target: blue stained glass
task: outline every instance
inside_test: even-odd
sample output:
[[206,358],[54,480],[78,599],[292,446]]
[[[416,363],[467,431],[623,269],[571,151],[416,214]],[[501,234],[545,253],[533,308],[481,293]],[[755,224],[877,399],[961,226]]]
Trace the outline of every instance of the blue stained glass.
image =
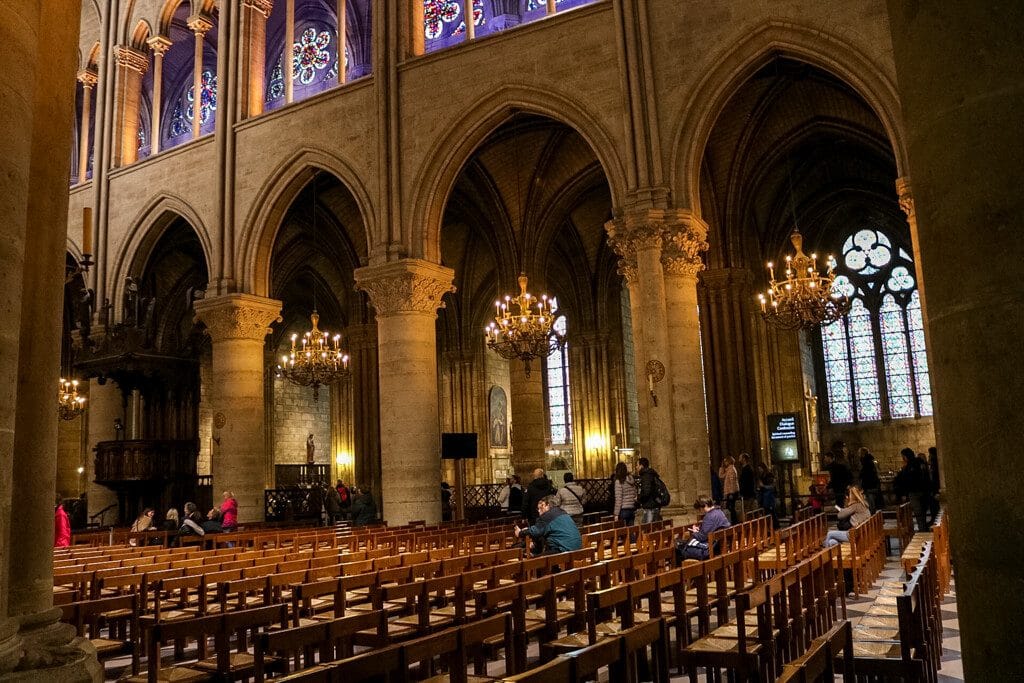
[[846,423],[854,421],[852,388],[849,373],[849,364],[847,346],[846,319],[841,319],[832,324],[822,327],[822,341],[825,364],[830,419],[831,423]]
[[913,289],[915,285],[914,279],[905,266],[898,266],[892,270],[887,285],[888,289],[893,292],[898,292]]
[[914,373],[914,377],[918,398],[918,413],[923,416],[929,416],[933,414],[930,386],[930,379],[925,347],[925,342],[919,292],[915,290],[911,295],[907,308],[907,318],[911,344],[911,355]]
[[881,420],[881,406],[875,358],[875,351],[871,317],[862,299],[858,298],[853,301],[848,321],[851,355],[854,367],[853,379],[858,421]]
[[[549,428],[551,443],[556,444],[564,444],[569,442],[567,437],[571,430],[571,421],[570,395],[568,381],[568,344],[552,352],[546,360],[546,370]],[[564,335],[566,328],[565,316],[559,316],[554,325],[555,331]]]
[[[217,77],[209,70],[204,70],[201,75],[201,83],[199,109],[200,123],[204,124],[208,123],[212,114],[217,108],[217,97],[216,93],[217,83]],[[194,121],[195,88],[193,84],[188,89],[186,93],[187,106],[184,112],[185,117],[190,121]]]
[[331,32],[324,30],[318,31],[313,27],[307,27],[301,34],[299,39],[293,43],[292,48],[293,78],[304,85],[312,83],[319,72],[327,68],[332,62],[331,53],[328,48],[332,39]]
[[879,316],[879,320],[891,418],[909,418],[914,416],[913,393],[910,381],[910,364],[908,355],[907,342],[903,312],[892,294],[888,294],[884,297]]
[[271,73],[270,79],[268,84],[266,101],[270,102],[284,97],[285,92],[283,70],[281,58],[279,57]]
[[452,24],[460,17],[462,8],[460,0],[424,0],[424,34],[427,40],[434,40],[441,37],[445,32],[446,26]]
[[170,125],[169,129],[170,133],[170,137],[174,138],[184,135],[192,129],[186,120],[181,100],[180,99],[176,102],[172,112]]

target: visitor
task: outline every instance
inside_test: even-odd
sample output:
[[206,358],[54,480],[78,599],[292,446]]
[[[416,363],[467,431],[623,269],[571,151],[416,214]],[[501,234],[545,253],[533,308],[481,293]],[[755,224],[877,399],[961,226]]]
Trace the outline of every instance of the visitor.
[[860,466],[859,480],[861,488],[870,506],[872,512],[884,509],[885,505],[876,460],[868,448],[862,446],[858,451]]
[[576,524],[580,524],[584,513],[583,498],[585,493],[582,487],[574,481],[574,475],[570,472],[566,472],[564,476],[564,485],[557,493],[557,506],[570,516]]
[[166,512],[162,530],[169,532],[177,532],[181,525],[178,510],[174,508],[170,508]]
[[711,550],[709,543],[709,537],[715,531],[729,527],[730,523],[724,511],[714,502],[710,496],[703,495],[696,498],[693,508],[702,516],[700,522],[689,527],[690,537],[682,546],[677,546],[677,560],[705,560],[709,558]]
[[660,507],[657,500],[659,475],[650,465],[650,461],[642,456],[638,461],[638,468],[639,488],[637,500],[642,511],[641,524],[647,524],[660,519]]
[[352,505],[353,493],[351,489],[345,485],[342,479],[338,479],[335,488],[338,493],[340,502],[340,519],[344,520],[349,518]]
[[318,482],[311,485],[309,492],[306,497],[307,509],[309,516],[313,518],[315,525],[321,525],[323,520],[324,496],[320,483]]
[[221,521],[222,517],[221,512],[218,508],[214,507],[207,513],[206,520],[201,524],[202,528],[205,533],[223,533],[223,528]]
[[714,502],[720,505],[724,499],[723,486],[722,480],[717,471],[712,464],[710,467],[711,497]]
[[849,543],[849,530],[859,526],[869,520],[872,514],[862,491],[858,486],[850,486],[848,492],[844,507],[836,506],[838,521],[838,528],[828,532],[822,546],[828,548],[844,543]]
[[905,448],[900,451],[903,465],[893,481],[893,490],[898,499],[910,502],[919,531],[927,531],[930,527],[925,516],[925,499],[928,486],[928,477],[914,451],[909,448]]
[[341,499],[337,487],[330,487],[327,492],[325,504],[327,519],[327,526],[333,526],[340,520],[341,514]]
[[369,525],[377,522],[377,508],[369,487],[363,485],[359,490],[359,495],[355,497],[352,506],[353,525],[358,526]]
[[152,508],[145,508],[138,518],[133,523],[130,530],[133,533],[145,532],[156,528],[153,523],[154,509]]
[[70,522],[67,514],[63,507],[62,498],[58,493],[55,498],[55,526],[54,547],[69,547],[71,544],[71,531]]
[[722,491],[729,514],[730,520],[734,522],[738,521],[736,510],[736,503],[739,493],[738,474],[735,465],[735,459],[728,455],[724,457],[718,473],[722,483]]
[[223,501],[220,507],[221,519],[221,524],[224,531],[229,532],[237,530],[238,503],[231,491],[223,491]]
[[838,440],[833,443],[831,450],[824,455],[825,463],[822,469],[827,470],[830,476],[829,483],[837,506],[841,507],[846,499],[847,490],[853,482],[853,474],[846,460],[847,449],[844,441]]
[[538,519],[537,505],[543,498],[556,494],[555,488],[543,469],[538,468],[533,471],[533,479],[528,486],[525,494],[523,497],[523,503],[521,509],[523,514],[532,525]]
[[198,511],[196,505],[191,502],[186,502],[184,509],[184,518],[178,532],[179,537],[194,535],[201,536],[205,536],[205,531],[201,525],[206,521]]
[[613,485],[614,489],[613,502],[613,511],[616,521],[621,521],[627,526],[633,526],[635,519],[635,513],[637,490],[635,479],[628,471],[626,463],[620,462],[616,464],[613,476]]
[[774,529],[778,527],[777,504],[777,498],[775,486],[775,478],[772,470],[762,463],[758,465],[758,476],[757,503],[761,509],[771,517]]
[[745,512],[753,507],[757,493],[757,481],[754,470],[751,464],[749,454],[743,451],[739,457],[739,468],[738,479],[739,493],[742,503],[741,510],[745,520]]
[[577,526],[566,512],[559,508],[557,497],[552,494],[541,499],[537,504],[537,518],[534,524],[526,528],[516,527],[514,531],[515,537],[527,536],[534,540],[532,554],[554,554],[582,549],[582,539]]

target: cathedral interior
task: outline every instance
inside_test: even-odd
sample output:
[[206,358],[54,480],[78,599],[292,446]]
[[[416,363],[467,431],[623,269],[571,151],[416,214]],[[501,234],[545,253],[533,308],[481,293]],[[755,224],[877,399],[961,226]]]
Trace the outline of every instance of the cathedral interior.
[[[673,515],[689,516],[696,497],[709,494],[724,459],[744,453],[780,478],[781,496],[795,504],[826,478],[822,456],[839,445],[873,452],[885,487],[901,468],[900,450],[937,448],[956,584],[964,670],[974,679],[1020,669],[1022,653],[1011,646],[1023,582],[1019,464],[1022,313],[1021,179],[1022,15],[1020,8],[872,0],[851,3],[631,0],[37,0],[0,4],[4,198],[2,202],[0,410],[0,680],[31,680],[31,669],[77,665],[71,655],[27,657],[62,638],[51,592],[53,493],[67,501],[75,531],[127,526],[147,507],[162,512],[194,499],[205,510],[232,491],[241,523],[296,522],[311,488],[340,481],[367,489],[389,525],[481,515],[507,477],[567,471],[601,491],[618,463],[648,458],[671,492]],[[757,297],[804,252],[850,310],[812,325],[775,325]],[[553,343],[531,358],[502,354],[485,330],[521,288],[540,297]],[[338,352],[333,376],[296,380],[294,351],[321,341]],[[475,450],[459,460],[441,459],[442,434],[476,434]],[[78,409],[53,419],[57,380],[73,380]],[[789,456],[776,449],[780,419],[793,426]],[[441,481],[457,485],[453,512],[442,502]]]

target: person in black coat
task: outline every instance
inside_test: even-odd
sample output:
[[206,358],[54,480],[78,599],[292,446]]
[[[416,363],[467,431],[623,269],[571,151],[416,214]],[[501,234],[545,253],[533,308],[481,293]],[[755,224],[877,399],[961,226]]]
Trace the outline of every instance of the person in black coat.
[[860,465],[859,479],[861,488],[864,492],[873,512],[884,509],[885,505],[881,490],[881,486],[876,459],[867,447],[862,447],[858,450]]
[[537,468],[534,472],[534,477],[528,486],[526,493],[523,497],[522,512],[532,526],[539,516],[537,509],[537,504],[544,498],[550,495],[554,495],[556,491],[550,479],[547,478],[546,473],[543,469]]
[[844,507],[848,489],[853,482],[853,474],[845,460],[846,448],[844,441],[836,441],[829,452],[825,454],[825,466],[822,468],[829,472],[830,477],[829,484],[835,498],[837,507]]
[[650,466],[649,459],[642,457],[637,460],[638,470],[639,488],[637,501],[642,511],[641,523],[649,523],[660,519],[660,509],[656,504],[655,498],[657,491],[657,482],[660,474]]
[[744,512],[750,507],[754,506],[757,493],[757,479],[753,468],[751,464],[749,454],[744,452],[740,454],[738,463],[739,467],[738,479],[739,493],[744,505]]
[[893,482],[893,489],[898,498],[909,500],[918,526],[918,531],[926,531],[930,528],[926,516],[926,500],[929,486],[927,472],[913,450],[905,447],[901,452],[903,466],[896,476]]
[[377,522],[377,507],[370,491],[369,487],[364,486],[360,488],[360,494],[354,500],[352,506],[353,525],[357,526],[373,524]]

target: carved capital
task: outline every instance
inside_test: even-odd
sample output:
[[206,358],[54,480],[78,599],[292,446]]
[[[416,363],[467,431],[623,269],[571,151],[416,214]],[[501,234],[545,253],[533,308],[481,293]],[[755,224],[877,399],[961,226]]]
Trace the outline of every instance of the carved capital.
[[895,181],[899,204],[902,211],[906,214],[909,222],[916,218],[915,206],[912,192],[910,179],[907,175]]
[[207,16],[203,14],[194,14],[188,18],[187,23],[188,28],[194,32],[197,36],[204,36],[213,26],[212,20]]
[[98,75],[97,71],[91,68],[87,68],[77,73],[77,80],[82,83],[83,87],[88,88],[94,88],[98,82]]
[[147,44],[155,55],[164,56],[173,44],[167,37],[157,35],[159,36],[154,36],[147,40]]
[[265,18],[269,18],[273,8],[273,0],[242,0],[242,7],[256,11],[262,14]]
[[270,331],[269,324],[281,321],[280,311],[282,305],[280,301],[244,294],[233,294],[196,301],[194,305],[196,320],[204,323],[213,341],[216,342],[233,339],[246,339],[261,342]]
[[406,313],[427,313],[436,315],[437,308],[444,308],[443,294],[456,291],[453,285],[454,270],[420,259],[403,259],[383,265],[359,268],[355,271],[356,289],[367,293],[377,313],[377,318]]
[[132,47],[122,45],[115,47],[115,57],[118,68],[129,69],[135,71],[140,74],[144,74],[148,68],[149,63],[148,56],[144,53]]
[[658,220],[658,215],[664,212],[657,210],[634,210],[627,212],[605,224],[609,245],[620,258],[618,272],[626,278],[627,284],[631,284],[636,281],[637,273],[636,255],[638,251],[661,248],[664,232],[662,222]]
[[707,239],[708,227],[703,221],[687,210],[678,210],[671,212],[667,212],[665,236],[662,252],[662,264],[667,274],[694,277],[704,269],[703,254],[710,248]]

